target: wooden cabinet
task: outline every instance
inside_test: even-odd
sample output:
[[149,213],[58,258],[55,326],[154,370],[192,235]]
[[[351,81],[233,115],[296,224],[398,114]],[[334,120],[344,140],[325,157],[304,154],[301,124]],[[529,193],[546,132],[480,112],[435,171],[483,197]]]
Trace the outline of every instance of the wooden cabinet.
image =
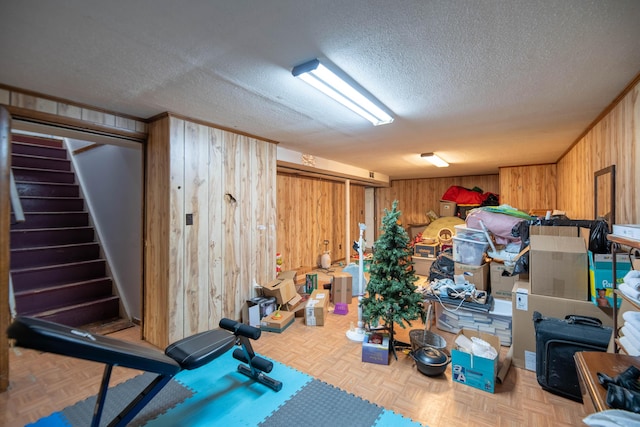
[[630,366],[635,366],[640,368],[640,358],[626,355],[601,352],[576,352],[574,356],[584,406],[586,413],[592,413],[610,409],[606,402],[606,397],[607,391],[599,382],[597,376],[598,372],[614,377],[625,371]]

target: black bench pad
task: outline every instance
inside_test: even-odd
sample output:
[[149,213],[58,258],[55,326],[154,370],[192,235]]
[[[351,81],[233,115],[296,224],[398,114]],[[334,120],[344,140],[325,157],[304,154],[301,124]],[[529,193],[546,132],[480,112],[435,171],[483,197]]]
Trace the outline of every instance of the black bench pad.
[[209,330],[211,331],[202,332],[178,341],[168,346],[165,351],[165,354],[174,360],[184,369],[190,370],[195,369],[222,355],[234,346],[236,339],[235,335],[227,331],[221,329]]
[[21,347],[99,362],[109,365],[120,366],[172,376],[181,371],[181,366],[174,360],[156,349],[100,335],[94,335],[84,330],[63,325],[32,317],[17,317],[7,330],[8,337],[16,340],[16,345]]

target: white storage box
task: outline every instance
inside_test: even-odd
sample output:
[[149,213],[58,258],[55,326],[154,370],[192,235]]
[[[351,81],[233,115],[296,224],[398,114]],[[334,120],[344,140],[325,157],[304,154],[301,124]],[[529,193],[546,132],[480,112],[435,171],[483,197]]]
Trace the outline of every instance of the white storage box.
[[454,226],[455,230],[455,236],[459,238],[481,242],[488,242],[485,233],[481,230],[476,229],[467,227],[465,224],[459,224]]
[[512,302],[504,300],[494,299],[494,309],[489,312],[480,312],[465,309],[461,307],[457,309],[455,306],[445,305],[446,309],[438,302],[434,302],[436,317],[436,325],[438,329],[455,334],[459,333],[463,328],[485,332],[498,336],[502,346],[511,346],[512,338]]
[[483,264],[484,258],[484,254],[489,245],[487,241],[476,241],[453,236],[453,253],[454,261],[464,264],[479,266]]

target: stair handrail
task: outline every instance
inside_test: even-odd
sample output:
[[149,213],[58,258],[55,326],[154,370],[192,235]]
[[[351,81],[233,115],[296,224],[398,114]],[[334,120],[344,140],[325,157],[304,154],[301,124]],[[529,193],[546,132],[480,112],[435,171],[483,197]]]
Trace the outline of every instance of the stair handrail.
[[17,313],[15,297],[14,289],[12,281],[12,277],[10,273],[9,275],[8,285],[9,291],[9,306],[11,318],[12,320],[16,318],[17,317]]
[[14,213],[15,221],[19,223],[25,222],[25,217],[24,213],[20,199],[12,170],[10,170],[10,197],[12,208]]

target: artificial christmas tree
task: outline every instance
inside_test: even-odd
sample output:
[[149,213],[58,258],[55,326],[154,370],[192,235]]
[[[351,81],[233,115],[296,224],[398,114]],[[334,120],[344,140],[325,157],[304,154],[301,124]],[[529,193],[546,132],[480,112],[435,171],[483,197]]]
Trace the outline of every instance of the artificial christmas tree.
[[[409,246],[410,239],[404,228],[400,224],[399,219],[401,212],[397,210],[398,201],[394,200],[391,211],[386,209],[381,228],[382,234],[375,243],[372,262],[370,269],[370,278],[366,288],[366,296],[362,298],[361,304],[363,316],[363,320],[367,323],[370,329],[376,329],[382,320],[385,328],[390,331],[391,342],[396,343],[393,330],[395,323],[406,329],[405,322],[411,327],[411,321],[420,318],[424,321],[423,296],[417,292],[414,283],[417,279],[412,266],[412,252]],[[395,352],[395,345],[392,345],[394,357],[398,358]]]

